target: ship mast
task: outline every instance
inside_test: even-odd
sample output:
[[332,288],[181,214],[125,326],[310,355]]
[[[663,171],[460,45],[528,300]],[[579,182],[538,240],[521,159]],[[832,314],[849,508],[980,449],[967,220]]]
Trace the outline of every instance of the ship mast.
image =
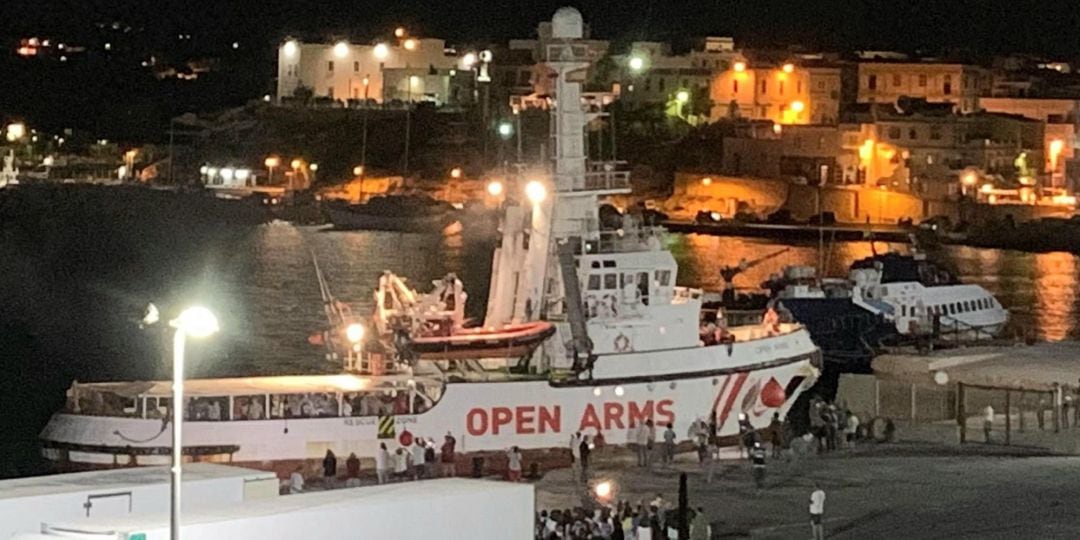
[[486,325],[493,326],[542,318],[560,320],[570,315],[567,311],[575,303],[566,297],[567,287],[558,255],[560,245],[572,244],[561,251],[580,255],[583,242],[599,238],[597,201],[600,196],[629,193],[629,174],[615,162],[590,162],[585,153],[585,130],[588,123],[607,114],[602,111],[603,96],[585,95],[582,91],[588,68],[600,55],[584,38],[584,21],[576,9],[566,7],[558,10],[552,18],[552,39],[543,45],[543,60],[554,73],[554,99],[550,108],[554,152],[551,173],[544,183],[551,194],[542,200],[508,208],[503,225],[503,242],[495,254]]

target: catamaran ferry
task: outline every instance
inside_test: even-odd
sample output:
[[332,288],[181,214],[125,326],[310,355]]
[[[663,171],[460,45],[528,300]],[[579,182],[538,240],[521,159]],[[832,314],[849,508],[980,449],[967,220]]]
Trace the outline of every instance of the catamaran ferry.
[[[520,202],[506,200],[483,328],[464,328],[464,287],[453,275],[438,281],[434,292],[422,295],[388,272],[379,281],[371,319],[354,319],[333,300],[326,301],[335,324],[322,338],[346,363],[342,374],[193,380],[185,383],[184,452],[195,460],[237,462],[263,467],[320,459],[329,448],[339,455],[373,456],[381,443],[394,447],[451,433],[464,453],[502,450],[514,445],[526,450],[565,448],[573,432],[602,437],[610,444],[624,443],[629,430],[650,420],[685,434],[696,421],[713,425],[719,436],[737,434],[740,414],[756,427],[766,427],[775,412],[785,417],[798,396],[816,382],[819,351],[802,325],[774,322],[726,328],[721,317],[702,311],[702,290],[676,286],[678,266],[662,240],[663,231],[627,217],[619,229],[605,228],[598,218],[598,197],[629,193],[629,176],[622,163],[587,161],[584,150],[584,125],[605,115],[580,89],[587,66],[596,59],[581,40],[583,23],[578,11],[564,7],[553,16],[553,39],[546,47],[546,59],[555,77],[556,101],[551,104],[555,157],[552,170],[523,186]],[[84,466],[166,464],[170,450],[170,383],[164,382],[74,383],[65,410],[56,414],[43,431],[44,455],[58,464]]]

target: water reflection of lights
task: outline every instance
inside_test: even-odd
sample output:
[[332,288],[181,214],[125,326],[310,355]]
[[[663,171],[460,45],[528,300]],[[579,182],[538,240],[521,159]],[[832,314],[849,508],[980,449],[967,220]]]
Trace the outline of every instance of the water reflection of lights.
[[1069,330],[1077,324],[1075,297],[1077,281],[1077,270],[1076,257],[1070,253],[1055,252],[1034,255],[1034,304],[1032,308],[1033,321],[1040,336],[1050,340],[1061,340],[1068,337]]
[[[779,274],[787,265],[801,265],[817,267],[823,258],[827,270],[824,275],[830,277],[846,276],[851,263],[855,260],[871,256],[872,252],[869,242],[829,242],[826,236],[825,253],[820,258],[816,243],[808,245],[788,245],[753,239],[690,234],[686,235],[673,235],[670,247],[680,266],[679,283],[714,291],[722,289],[724,283],[718,274],[721,266],[737,264],[742,259],[751,261],[785,248],[790,248],[787,252],[748,269],[735,279],[735,285],[740,288],[756,289],[773,274]],[[907,253],[908,247],[877,243],[878,253],[894,249]]]

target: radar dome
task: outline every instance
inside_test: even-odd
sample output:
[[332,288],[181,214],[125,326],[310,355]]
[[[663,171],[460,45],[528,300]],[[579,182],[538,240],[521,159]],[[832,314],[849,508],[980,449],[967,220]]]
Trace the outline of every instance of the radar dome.
[[581,39],[583,36],[584,23],[581,13],[576,9],[572,7],[562,7],[557,10],[553,16],[552,21],[552,37],[558,39]]

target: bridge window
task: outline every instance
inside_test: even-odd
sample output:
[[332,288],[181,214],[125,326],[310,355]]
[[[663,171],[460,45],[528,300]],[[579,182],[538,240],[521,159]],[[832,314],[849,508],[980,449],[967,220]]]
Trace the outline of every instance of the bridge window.
[[604,289],[611,290],[616,290],[618,287],[618,275],[613,273],[609,273],[604,275]]
[[588,277],[587,290],[601,290],[601,275],[597,274],[590,274]]
[[660,286],[666,286],[670,285],[672,272],[669,270],[656,270],[656,279]]

